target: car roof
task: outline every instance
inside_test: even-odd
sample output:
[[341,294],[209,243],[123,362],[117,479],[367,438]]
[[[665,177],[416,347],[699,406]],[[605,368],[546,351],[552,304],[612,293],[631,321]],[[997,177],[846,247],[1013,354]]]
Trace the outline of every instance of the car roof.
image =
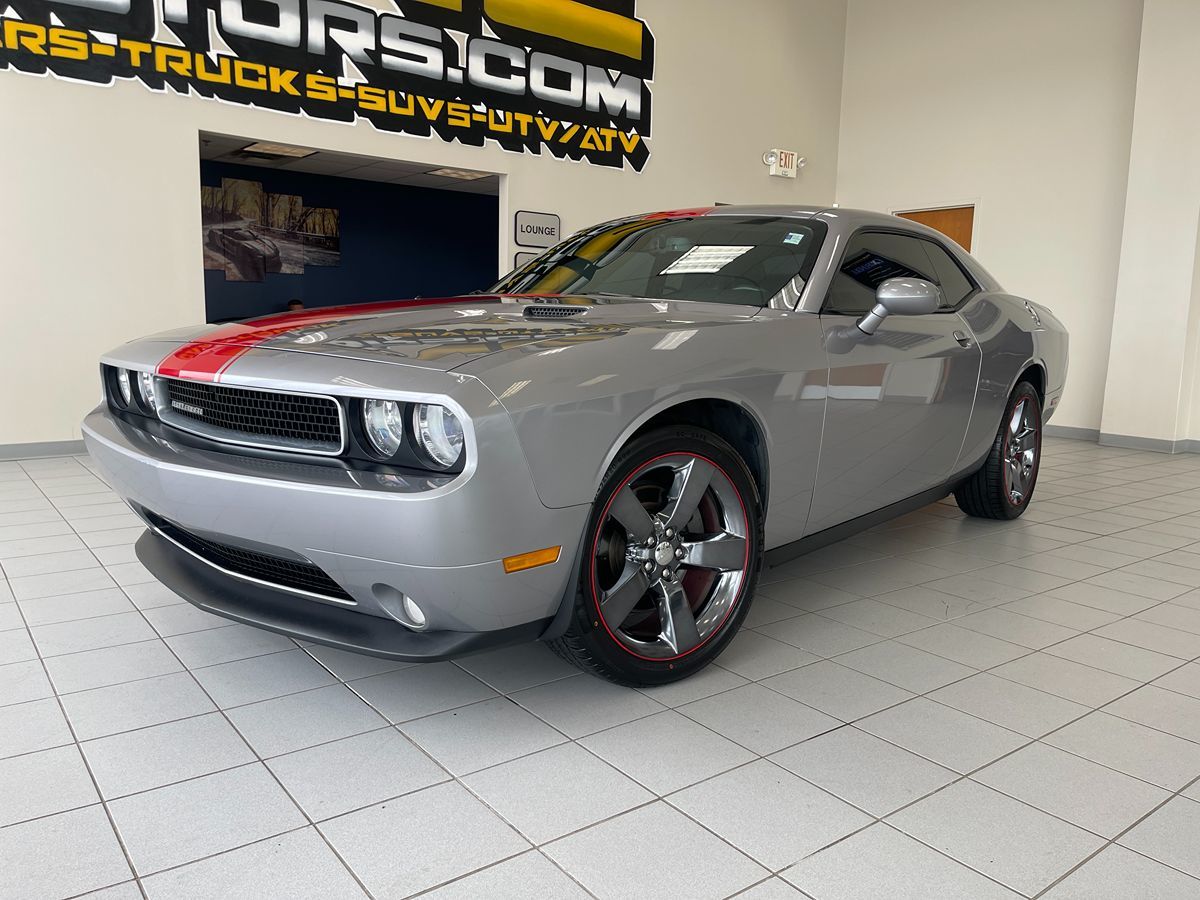
[[895,215],[870,210],[824,206],[798,206],[781,204],[739,205],[727,204],[710,207],[698,207],[670,210],[653,211],[624,217],[615,221],[635,221],[649,219],[691,218],[705,216],[732,216],[773,218],[817,219],[824,221],[828,226],[846,230],[867,226],[899,228],[944,238],[940,233],[921,224]]
[[898,216],[871,210],[824,206],[795,206],[778,204],[776,205],[725,205],[712,208],[706,215],[729,215],[794,218],[812,218],[849,223],[856,227],[864,225],[914,227],[919,230],[921,226],[909,220],[901,220]]
[[797,206],[779,204],[775,205],[728,205],[718,206],[699,214],[715,216],[748,216],[770,218],[814,219],[825,223],[831,231],[846,234],[863,227],[898,229],[918,234],[944,244],[959,246],[942,233],[923,224],[892,214],[863,209],[820,206]]

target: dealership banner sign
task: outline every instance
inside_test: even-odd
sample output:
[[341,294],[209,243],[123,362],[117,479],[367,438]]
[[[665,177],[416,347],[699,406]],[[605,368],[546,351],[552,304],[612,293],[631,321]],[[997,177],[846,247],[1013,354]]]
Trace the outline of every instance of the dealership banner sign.
[[635,0],[394,0],[394,13],[344,0],[0,0],[0,69],[105,85],[135,78],[154,91],[171,91],[343,123],[366,119],[379,129],[481,146],[491,140],[508,151],[541,153],[613,167],[643,168],[649,156],[654,39],[647,23],[636,17]]

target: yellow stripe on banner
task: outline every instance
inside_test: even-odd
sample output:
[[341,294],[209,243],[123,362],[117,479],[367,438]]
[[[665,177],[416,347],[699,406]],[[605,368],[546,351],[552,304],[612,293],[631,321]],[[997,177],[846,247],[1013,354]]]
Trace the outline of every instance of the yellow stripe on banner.
[[427,5],[434,6],[458,12],[462,12],[462,0],[416,0]]
[[485,10],[488,17],[498,23],[531,32],[565,40],[575,44],[616,53],[632,59],[642,59],[643,24],[634,19],[612,12],[595,8],[577,0],[485,0]]

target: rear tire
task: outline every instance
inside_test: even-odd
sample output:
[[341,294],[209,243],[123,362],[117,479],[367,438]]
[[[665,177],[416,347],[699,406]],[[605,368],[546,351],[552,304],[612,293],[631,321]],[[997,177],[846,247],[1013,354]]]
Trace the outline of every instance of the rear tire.
[[1015,519],[1022,515],[1028,506],[1036,486],[1042,447],[1042,413],[1040,399],[1036,390],[1029,382],[1020,382],[1011,394],[990,453],[981,468],[955,490],[954,495],[959,508],[969,516],[1005,520]]
[[613,461],[595,498],[586,534],[574,605],[567,631],[549,645],[561,656],[586,671],[616,683],[638,686],[665,684],[685,678],[715,660],[736,633],[749,608],[762,560],[763,516],[757,489],[745,462],[723,439],[704,429],[674,426],[655,430],[630,442]]

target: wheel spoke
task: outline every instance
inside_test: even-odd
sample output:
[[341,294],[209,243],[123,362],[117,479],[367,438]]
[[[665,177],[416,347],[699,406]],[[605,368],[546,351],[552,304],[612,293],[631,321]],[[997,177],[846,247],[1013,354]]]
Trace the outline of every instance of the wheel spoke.
[[1010,439],[1015,439],[1020,431],[1025,410],[1025,402],[1023,399],[1013,410],[1008,427]]
[[1032,449],[1027,444],[1035,435],[1035,430],[1027,425],[1022,425],[1019,431],[1010,439],[1010,453],[1016,453]]
[[1019,459],[1009,459],[1006,464],[1008,469],[1009,479],[1009,490],[1014,499],[1021,499],[1023,488],[1022,468]]
[[691,610],[688,597],[682,583],[679,581],[669,582],[659,582],[656,586],[657,599],[662,627],[661,637],[678,655],[685,652],[700,644],[700,639],[694,615]]
[[693,542],[684,541],[682,545],[686,555],[683,559],[683,565],[724,571],[739,571],[745,566],[746,556],[746,540],[735,535],[724,533]]
[[615,496],[609,509],[609,514],[614,518],[639,542],[644,540],[653,533],[653,520],[631,489],[627,486],[621,489]]
[[677,471],[671,494],[671,499],[668,505],[667,524],[678,531],[692,518],[711,481],[714,470],[713,464],[698,458],[692,458],[688,463]]
[[602,595],[601,607],[605,620],[611,628],[618,628],[624,621],[645,593],[649,585],[648,577],[641,568],[631,564],[614,587]]

